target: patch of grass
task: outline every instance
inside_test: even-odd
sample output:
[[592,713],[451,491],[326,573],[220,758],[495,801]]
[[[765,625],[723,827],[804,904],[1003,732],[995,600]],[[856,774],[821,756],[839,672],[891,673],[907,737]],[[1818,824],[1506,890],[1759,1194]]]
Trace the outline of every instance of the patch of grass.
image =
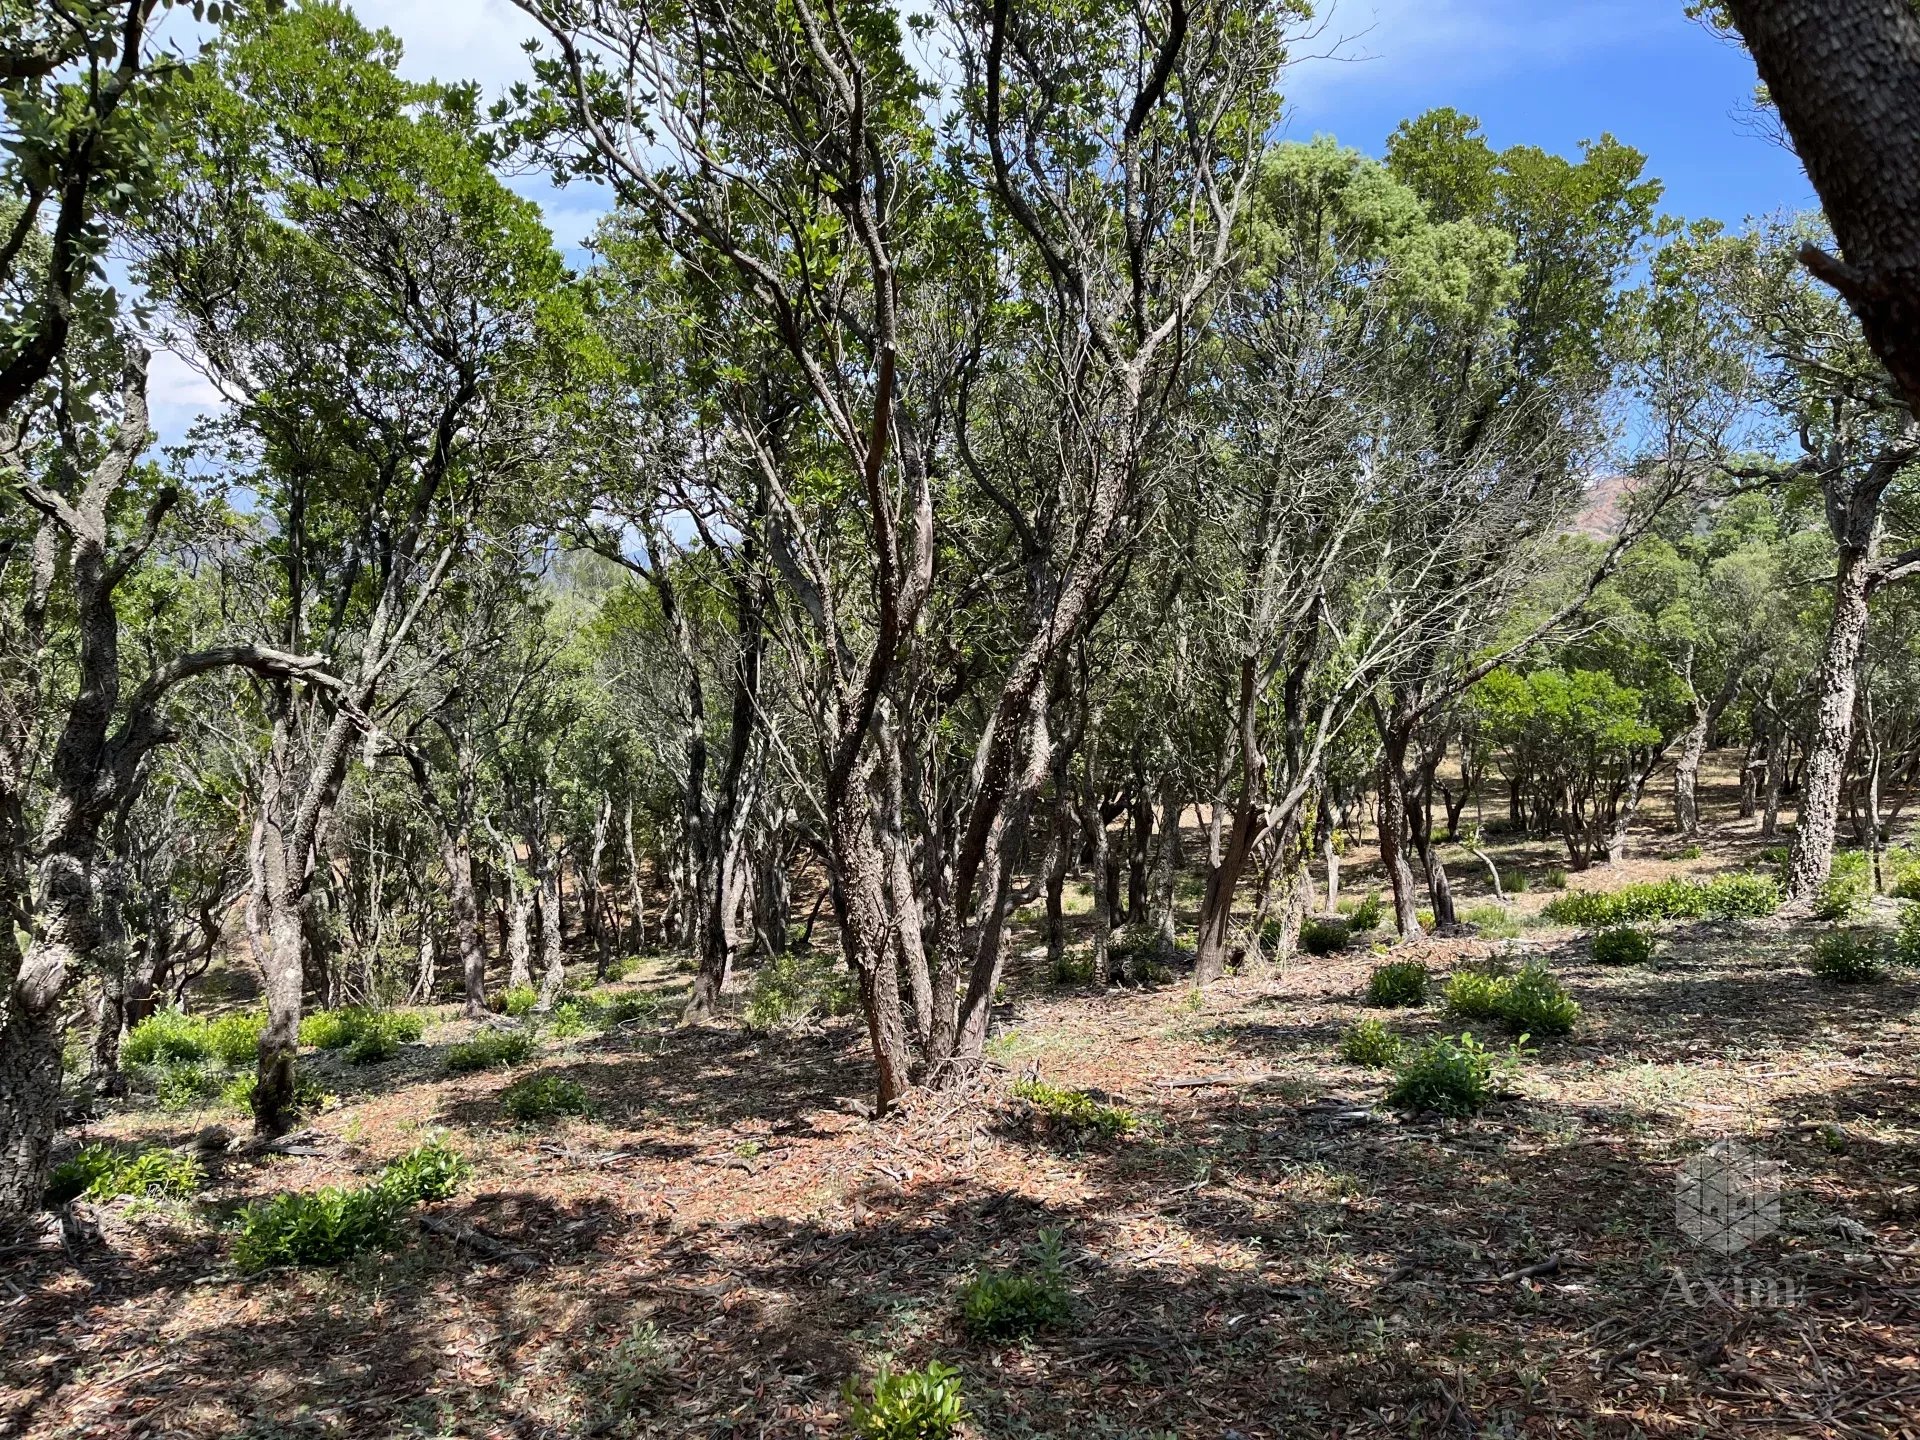
[[598,1005],[598,1020],[603,1029],[636,1022],[658,1023],[662,1013],[662,1000],[656,995],[640,991],[604,998]]
[[1750,874],[1725,876],[1706,881],[1677,878],[1625,886],[1613,891],[1570,892],[1550,901],[1541,913],[1550,922],[1600,928],[1664,919],[1723,919],[1759,917],[1773,913],[1781,902],[1780,886],[1770,877]]
[[1318,957],[1336,953],[1347,946],[1350,936],[1349,922],[1338,918],[1315,916],[1306,916],[1300,924],[1299,947],[1306,954]]
[[1409,1053],[1397,1068],[1387,1099],[1396,1108],[1415,1113],[1430,1111],[1461,1119],[1477,1113],[1504,1087],[1505,1079],[1518,1061],[1517,1050],[1503,1054],[1486,1050],[1469,1031],[1459,1036],[1438,1036]]
[[968,1332],[978,1338],[1000,1340],[1023,1338],[1040,1330],[1062,1325],[1071,1317],[1071,1296],[1065,1282],[1061,1236],[1057,1230],[1042,1230],[1033,1254],[1031,1268],[988,1270],[977,1273],[961,1290],[961,1319]]
[[1520,925],[1504,905],[1489,903],[1473,907],[1464,912],[1461,918],[1481,935],[1488,938],[1514,938],[1520,934]]
[[1369,1068],[1391,1068],[1401,1054],[1401,1041],[1376,1018],[1368,1017],[1360,1020],[1343,1034],[1339,1051],[1341,1058],[1349,1063]]
[[1517,868],[1501,872],[1502,889],[1509,894],[1526,894],[1531,884],[1529,873],[1522,869]]
[[1107,1143],[1120,1139],[1137,1128],[1137,1117],[1127,1108],[1102,1103],[1086,1091],[1055,1086],[1037,1079],[1021,1079],[1012,1086],[1015,1097],[1025,1102],[1043,1128],[1062,1133],[1079,1142],[1090,1140]]
[[43,1202],[53,1208],[77,1198],[102,1201],[122,1196],[160,1195],[182,1197],[195,1193],[204,1179],[198,1159],[160,1148],[132,1150],[96,1142],[53,1168]]
[[1855,929],[1842,929],[1819,936],[1813,943],[1809,964],[1815,976],[1834,984],[1852,984],[1876,982],[1887,978],[1880,943],[1871,932]]
[[524,1062],[533,1054],[534,1045],[532,1037],[522,1030],[502,1031],[489,1029],[482,1031],[468,1040],[449,1047],[445,1059],[446,1068],[453,1073],[472,1073],[489,1069],[507,1068]]
[[1418,1006],[1426,1002],[1430,978],[1428,970],[1424,963],[1414,960],[1387,962],[1375,968],[1370,974],[1366,990],[1366,1000],[1369,1005],[1381,1008],[1396,1008]]
[[534,1075],[514,1082],[501,1093],[502,1106],[509,1117],[519,1123],[536,1123],[566,1115],[587,1116],[593,1111],[585,1088],[576,1080],[550,1075]]
[[964,1404],[959,1370],[934,1360],[923,1369],[894,1372],[883,1364],[871,1380],[868,1395],[862,1397],[850,1380],[844,1392],[850,1407],[853,1433],[863,1440],[950,1440],[970,1418]]
[[1681,848],[1677,853],[1677,857],[1684,860],[1696,860],[1704,857],[1704,849],[1699,843],[1692,843]]
[[1655,944],[1653,934],[1630,926],[1596,932],[1591,943],[1592,958],[1599,964],[1625,966],[1646,964],[1652,960]]
[[671,1374],[676,1358],[673,1345],[652,1321],[636,1321],[593,1368],[601,1416],[610,1423],[604,1429],[618,1434],[618,1426],[647,1395],[662,1386]]

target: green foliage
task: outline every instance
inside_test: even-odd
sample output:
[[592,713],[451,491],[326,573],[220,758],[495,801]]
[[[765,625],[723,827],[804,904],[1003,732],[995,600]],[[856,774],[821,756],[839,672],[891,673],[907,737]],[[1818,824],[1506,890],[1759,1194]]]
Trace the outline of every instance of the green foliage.
[[1833,984],[1850,984],[1876,982],[1886,978],[1880,943],[1871,932],[1855,929],[1842,929],[1819,936],[1813,943],[1809,963],[1815,975]]
[[1579,1019],[1580,1007],[1566,992],[1563,984],[1543,966],[1535,963],[1509,973],[1499,966],[1485,965],[1459,968],[1449,979],[1443,997],[1450,1015],[1467,1020],[1496,1020],[1516,1032],[1541,1035],[1569,1034]]
[[1810,912],[1814,919],[1833,921],[1853,919],[1865,913],[1872,893],[1870,857],[1858,850],[1835,851],[1829,876],[1815,892]]
[[1348,922],[1337,918],[1307,916],[1301,922],[1299,942],[1301,950],[1311,956],[1324,956],[1335,953],[1345,948],[1349,941],[1350,933]]
[[1397,1008],[1423,1005],[1426,1001],[1430,977],[1426,964],[1416,960],[1385,962],[1370,973],[1366,991],[1367,1004],[1383,1008]]
[[1889,894],[1900,899],[1920,901],[1920,851],[1907,846],[1892,846],[1883,855],[1883,875]]
[[1504,905],[1490,903],[1472,907],[1463,913],[1461,918],[1483,936],[1491,938],[1511,938],[1520,935],[1520,926]]
[[275,1267],[337,1264],[359,1253],[392,1245],[402,1216],[413,1205],[450,1196],[471,1169],[461,1156],[436,1141],[417,1148],[388,1165],[373,1183],[352,1189],[329,1187],[310,1192],[288,1192],[247,1208],[240,1214],[233,1258],[241,1272],[252,1273]]
[[259,1040],[267,1022],[266,1016],[259,1012],[244,1012],[226,1015],[210,1022],[206,1031],[209,1051],[220,1063],[230,1069],[252,1066],[257,1061]]
[[1385,915],[1385,905],[1378,890],[1371,890],[1345,915],[1349,930],[1356,933],[1364,933],[1380,927]]
[[1411,1051],[1399,1064],[1387,1098],[1395,1107],[1414,1113],[1433,1111],[1455,1119],[1477,1114],[1503,1086],[1505,1076],[1517,1063],[1517,1049],[1504,1055],[1486,1050],[1469,1031],[1456,1037],[1439,1036]]
[[[317,1080],[303,1073],[296,1076],[291,1110],[296,1114],[310,1114],[325,1108],[337,1098]],[[257,1082],[257,1071],[247,1070],[233,1076],[220,1091],[221,1104],[243,1111],[250,1111]]]
[[450,1197],[473,1171],[462,1155],[436,1139],[417,1147],[385,1166],[376,1184],[393,1204],[404,1207]]
[[538,1003],[538,990],[527,983],[508,987],[496,996],[498,1011],[515,1018],[524,1018],[533,1014]]
[[200,1107],[221,1093],[222,1083],[217,1073],[201,1062],[190,1060],[177,1060],[160,1064],[154,1070],[155,1090],[161,1109],[172,1112],[184,1111]]
[[767,961],[756,972],[743,1017],[749,1029],[763,1032],[802,1023],[817,1015],[838,1016],[852,1013],[858,1001],[847,966],[823,953],[793,951]]
[[1769,877],[1749,874],[1724,876],[1708,881],[1677,878],[1626,886],[1617,890],[1569,892],[1550,901],[1542,913],[1551,922],[1591,927],[1628,925],[1649,920],[1754,918],[1772,914],[1782,901],[1779,886]]
[[1894,939],[1892,953],[1895,962],[1903,967],[1920,968],[1920,901],[1912,901],[1902,905],[1899,926]]
[[1593,959],[1597,963],[1609,965],[1639,965],[1650,962],[1654,953],[1654,936],[1649,932],[1629,926],[1595,932],[1591,946]]
[[1543,885],[1546,889],[1556,891],[1566,891],[1568,883],[1568,877],[1565,868],[1557,867],[1548,867],[1543,876]]
[[657,995],[643,992],[633,992],[605,998],[598,1006],[598,1022],[604,1029],[641,1022],[649,1024],[659,1023],[662,1012],[661,1000]]
[[489,1069],[510,1067],[524,1062],[533,1054],[534,1044],[532,1037],[524,1031],[503,1031],[487,1029],[480,1032],[470,1039],[449,1047],[445,1060],[446,1068],[453,1073],[470,1073]]
[[1083,986],[1091,983],[1093,979],[1093,962],[1091,954],[1069,951],[1065,951],[1055,959],[1050,970],[1050,981],[1055,987],[1068,988]]
[[81,1196],[98,1202],[122,1196],[160,1195],[182,1197],[195,1193],[204,1178],[196,1158],[159,1148],[132,1150],[95,1142],[53,1168],[45,1194],[45,1204],[55,1208]]
[[985,1270],[972,1277],[961,1290],[961,1317],[966,1330],[977,1338],[1001,1340],[1023,1338],[1038,1331],[1064,1324],[1071,1314],[1071,1296],[1065,1281],[1060,1232],[1044,1229],[1034,1250],[1032,1268]]
[[1339,1054],[1347,1062],[1369,1068],[1389,1068],[1395,1064],[1401,1052],[1401,1042],[1379,1019],[1370,1017],[1361,1019],[1342,1035]]
[[1701,845],[1694,843],[1683,847],[1677,852],[1678,858],[1685,860],[1696,860],[1704,857],[1704,850]]
[[934,1360],[922,1370],[893,1371],[882,1365],[871,1382],[870,1398],[860,1397],[850,1380],[844,1394],[850,1406],[853,1433],[863,1440],[951,1440],[969,1417],[963,1402],[960,1371]]
[[401,1044],[419,1041],[425,1031],[425,1021],[412,1012],[382,1010],[361,1006],[348,1006],[314,1013],[303,1019],[299,1033],[299,1043],[325,1050],[345,1050],[350,1063],[363,1064],[389,1058]]
[[1012,1090],[1015,1097],[1026,1102],[1045,1129],[1062,1133],[1079,1142],[1093,1141],[1109,1143],[1131,1133],[1137,1126],[1137,1118],[1126,1108],[1102,1103],[1086,1091],[1055,1086],[1037,1079],[1023,1079],[1015,1082]]
[[564,1115],[589,1116],[593,1111],[585,1088],[576,1080],[545,1074],[526,1077],[511,1084],[502,1093],[502,1105],[508,1116],[519,1123],[535,1123]]
[[145,1066],[181,1061],[202,1061],[214,1053],[206,1022],[174,1008],[168,1007],[156,1011],[131,1029],[122,1045],[121,1059],[128,1066]]
[[587,1033],[597,1027],[599,1012],[598,1008],[579,1000],[567,1000],[555,1006],[549,1015],[546,1028],[556,1038],[573,1038]]
[[1509,894],[1525,894],[1530,888],[1530,878],[1527,871],[1518,868],[1501,872],[1502,888]]

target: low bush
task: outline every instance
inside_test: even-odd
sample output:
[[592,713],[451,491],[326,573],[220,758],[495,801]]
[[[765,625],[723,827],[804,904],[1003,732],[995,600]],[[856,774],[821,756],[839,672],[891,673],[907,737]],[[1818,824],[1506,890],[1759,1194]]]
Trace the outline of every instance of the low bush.
[[1317,957],[1333,954],[1345,948],[1350,938],[1350,927],[1345,920],[1331,917],[1307,916],[1301,922],[1298,947],[1306,954]]
[[1512,938],[1520,935],[1520,926],[1504,905],[1490,903],[1473,907],[1464,912],[1461,918],[1481,935],[1490,938]]
[[158,1148],[131,1150],[96,1142],[53,1168],[45,1194],[45,1204],[55,1208],[77,1198],[101,1201],[123,1196],[159,1195],[181,1197],[195,1193],[204,1178],[197,1158]]
[[1366,991],[1367,1004],[1381,1008],[1396,1008],[1418,1006],[1426,1002],[1430,976],[1426,966],[1420,961],[1407,960],[1384,963],[1370,973]]
[[853,1432],[863,1440],[951,1440],[969,1418],[963,1402],[960,1371],[934,1360],[922,1370],[892,1371],[883,1365],[874,1376],[867,1396],[861,1397],[850,1380],[844,1393],[850,1407]]
[[1571,891],[1550,901],[1541,913],[1548,921],[1596,928],[1613,927],[1652,920],[1753,918],[1771,914],[1781,903],[1780,887],[1770,877],[1759,875],[1731,875],[1705,881],[1678,878],[1626,886],[1614,891]]
[[170,1006],[156,1011],[133,1027],[122,1044],[121,1059],[128,1066],[164,1065],[170,1062],[206,1060],[213,1052],[206,1022]]
[[1596,963],[1622,966],[1646,964],[1652,959],[1654,952],[1654,938],[1649,932],[1628,926],[1596,932],[1591,943],[1592,957]]
[[1867,854],[1858,850],[1837,850],[1833,856],[1829,876],[1815,892],[1810,912],[1813,918],[1828,921],[1842,921],[1856,918],[1865,913],[1873,893],[1871,863]]
[[1091,983],[1093,979],[1093,962],[1091,954],[1071,952],[1064,952],[1055,959],[1050,969],[1050,981],[1055,987],[1067,988],[1083,986]]
[[966,1329],[977,1338],[1001,1340],[1023,1338],[1038,1331],[1063,1324],[1071,1316],[1071,1297],[1065,1281],[1060,1232],[1042,1231],[1029,1268],[989,1270],[976,1274],[961,1290],[961,1318]]
[[[295,1114],[308,1114],[316,1112],[333,1103],[336,1097],[318,1081],[304,1074],[297,1074],[292,1109]],[[243,1111],[250,1111],[258,1077],[256,1071],[249,1070],[232,1076],[219,1093],[221,1103]]]
[[1540,964],[1529,964],[1512,973],[1497,965],[1461,966],[1450,978],[1442,996],[1450,1014],[1462,1020],[1495,1020],[1514,1031],[1532,1035],[1560,1035],[1572,1032],[1581,1011],[1559,980]]
[[1363,933],[1379,928],[1385,916],[1385,906],[1378,891],[1370,891],[1345,915],[1350,932]]
[[1920,968],[1920,900],[1904,904],[1901,908],[1900,921],[1893,943],[1892,952],[1894,961],[1904,967]]
[[385,1248],[393,1242],[401,1216],[416,1203],[449,1197],[469,1171],[465,1160],[435,1141],[417,1148],[388,1165],[373,1183],[353,1189],[326,1187],[312,1192],[288,1192],[247,1208],[240,1214],[233,1258],[239,1269],[249,1274],[274,1267],[336,1264],[368,1250]]
[[1850,984],[1876,982],[1886,977],[1880,943],[1871,932],[1846,928],[1822,935],[1813,942],[1809,964],[1815,975],[1833,984]]
[[1013,1095],[1026,1103],[1042,1128],[1061,1133],[1077,1141],[1112,1142],[1132,1132],[1137,1126],[1137,1118],[1126,1108],[1102,1103],[1086,1091],[1055,1086],[1037,1079],[1022,1079],[1013,1085]]
[[545,1028],[554,1037],[563,1039],[579,1037],[601,1027],[600,1009],[587,1001],[570,998],[554,1006],[547,1018]]
[[1358,1021],[1343,1034],[1340,1044],[1340,1057],[1347,1062],[1369,1068],[1391,1068],[1401,1054],[1400,1040],[1390,1032],[1380,1020],[1368,1017]]
[[471,1073],[489,1069],[510,1067],[524,1062],[532,1055],[534,1047],[532,1036],[521,1030],[502,1031],[488,1029],[467,1040],[449,1047],[445,1059],[446,1068],[453,1073]]
[[201,1107],[221,1094],[222,1082],[218,1074],[202,1062],[193,1060],[177,1060],[158,1065],[153,1071],[155,1093],[162,1109],[171,1112],[185,1111]]
[[586,1116],[591,1114],[591,1105],[584,1087],[575,1080],[549,1075],[535,1075],[514,1082],[501,1093],[502,1106],[509,1117],[520,1123],[535,1123],[567,1115]]
[[1387,1100],[1397,1108],[1415,1113],[1431,1111],[1457,1119],[1477,1114],[1504,1086],[1505,1077],[1517,1063],[1517,1052],[1510,1051],[1505,1055],[1486,1050],[1469,1031],[1456,1037],[1439,1036],[1413,1050],[1398,1066]]
[[852,1013],[858,1001],[847,966],[823,953],[794,951],[769,960],[756,971],[743,1016],[749,1029],[764,1031],[800,1024],[818,1015],[839,1016]]
[[662,1005],[659,996],[649,993],[633,992],[605,998],[598,1007],[598,1019],[604,1029],[639,1022],[656,1023],[661,1019]]
[[1547,869],[1543,874],[1542,884],[1545,889],[1556,891],[1566,891],[1568,884],[1568,876],[1565,869],[1555,866]]
[[363,1064],[387,1058],[397,1051],[399,1044],[417,1042],[425,1032],[425,1021],[421,1016],[407,1011],[385,1010],[362,1006],[348,1006],[317,1012],[304,1018],[299,1033],[299,1044],[326,1050],[345,1050],[350,1063]]
[[1704,849],[1700,844],[1694,843],[1682,847],[1677,853],[1678,858],[1685,860],[1696,860],[1704,857]]
[[1517,869],[1502,872],[1501,877],[1503,890],[1510,894],[1525,894],[1530,888],[1530,876],[1525,870]]
[[497,995],[497,1009],[510,1017],[523,1018],[533,1014],[538,1003],[538,991],[532,985],[522,984],[508,987]]
[[220,1017],[207,1025],[206,1032],[209,1054],[230,1070],[254,1065],[257,1061],[260,1036],[266,1027],[266,1015],[258,1012],[241,1012]]
[[1904,846],[1889,847],[1883,858],[1883,879],[1889,894],[1899,899],[1920,901],[1920,851]]

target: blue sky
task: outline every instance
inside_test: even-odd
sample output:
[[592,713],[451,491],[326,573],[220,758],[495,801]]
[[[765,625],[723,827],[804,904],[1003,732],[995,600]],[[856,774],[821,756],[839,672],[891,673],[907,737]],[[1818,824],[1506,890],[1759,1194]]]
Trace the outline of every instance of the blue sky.
[[[1649,171],[1667,184],[1665,208],[1678,215],[1739,221],[1812,206],[1812,191],[1794,158],[1764,134],[1751,106],[1755,75],[1744,52],[1685,18],[1683,0],[1345,0],[1322,17],[1320,37],[1306,46],[1288,78],[1290,137],[1304,140],[1322,132],[1374,154],[1400,119],[1446,104],[1478,116],[1494,145],[1525,143],[1572,154],[1580,141],[1607,132],[1647,154]],[[535,28],[508,0],[356,0],[361,19],[396,32],[406,49],[405,71],[420,78],[475,79],[492,96],[525,72],[521,43]],[[169,441],[179,438],[194,417],[219,401],[209,385],[178,357],[160,355],[153,370],[155,428]],[[539,202],[559,243],[572,251],[591,230],[606,200],[591,186],[557,191],[531,175],[514,180],[514,187]]]

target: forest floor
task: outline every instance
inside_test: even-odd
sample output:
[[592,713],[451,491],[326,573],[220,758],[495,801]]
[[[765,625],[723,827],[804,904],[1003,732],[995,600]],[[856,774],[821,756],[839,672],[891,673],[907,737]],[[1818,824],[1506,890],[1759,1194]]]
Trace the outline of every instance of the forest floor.
[[[1011,988],[981,1081],[965,1093],[926,1096],[877,1124],[854,1113],[869,1084],[863,1027],[847,1018],[776,1033],[645,1023],[543,1044],[521,1070],[449,1078],[437,1053],[472,1027],[446,1018],[393,1061],[353,1070],[323,1055],[311,1064],[337,1098],[286,1153],[209,1149],[207,1186],[196,1200],[75,1205],[88,1233],[68,1251],[0,1252],[0,1434],[42,1437],[494,1436],[804,1436],[848,1433],[843,1385],[892,1362],[959,1366],[974,1437],[1120,1437],[1920,1435],[1920,982],[1828,987],[1805,968],[1812,927],[1765,921],[1666,926],[1650,966],[1597,967],[1580,932],[1525,922],[1548,897],[1536,887],[1515,899],[1520,939],[1425,939],[1408,948],[1440,973],[1491,950],[1543,958],[1585,1011],[1573,1037],[1540,1043],[1506,1097],[1466,1123],[1404,1117],[1383,1106],[1383,1078],[1337,1059],[1340,1032],[1365,1013],[1412,1037],[1450,1029],[1440,1010],[1365,1011],[1358,997],[1377,956],[1363,948],[1236,976],[1205,991]],[[435,1131],[472,1158],[477,1172],[454,1198],[426,1208],[400,1248],[328,1270],[238,1275],[227,1225],[239,1205],[284,1190],[353,1183]],[[1691,1155],[1724,1139],[1782,1167],[1780,1228],[1731,1258],[1691,1245],[1675,1223],[1676,1174]],[[1061,1232],[1075,1306],[1069,1323],[1017,1344],[970,1340],[957,1316],[957,1290],[983,1266],[1016,1264],[1046,1229]],[[1023,1074],[1093,1091],[1137,1116],[1133,1133],[1101,1149],[1064,1144],[1028,1122],[1009,1088]],[[1632,864],[1573,876],[1576,887],[1746,867],[1759,847],[1748,827],[1729,827],[1691,860],[1651,830]],[[519,1129],[501,1115],[498,1091],[535,1067],[580,1081],[596,1118]],[[172,1114],[131,1102],[90,1123],[85,1134],[188,1146],[220,1114]],[[1550,845],[1511,845],[1500,858],[1538,874],[1557,859]],[[672,989],[684,980],[661,958],[623,988]]]

